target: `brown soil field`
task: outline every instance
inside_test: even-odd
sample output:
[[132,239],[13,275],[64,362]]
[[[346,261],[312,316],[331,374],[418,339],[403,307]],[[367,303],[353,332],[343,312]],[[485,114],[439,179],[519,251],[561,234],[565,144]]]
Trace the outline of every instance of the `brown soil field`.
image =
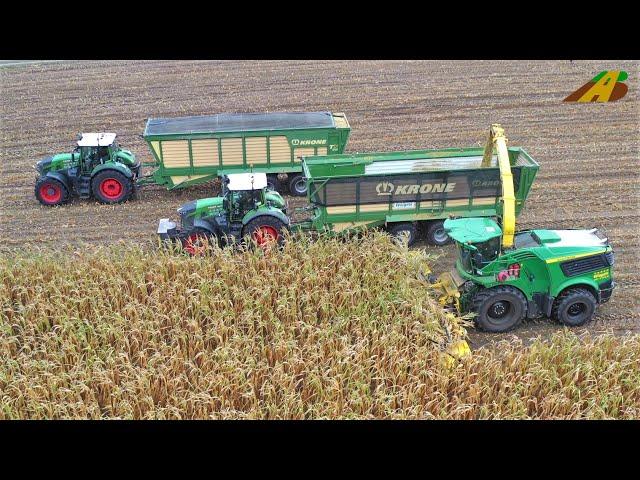
[[[151,156],[141,136],[147,117],[195,115],[225,112],[298,111],[327,110],[345,112],[353,128],[347,152],[472,146],[484,142],[490,123],[503,123],[511,145],[524,146],[541,166],[524,211],[518,221],[518,228],[599,228],[606,232],[615,248],[617,289],[611,301],[600,309],[594,322],[579,330],[640,333],[638,234],[640,113],[638,107],[640,61],[580,61],[218,61],[85,61],[11,65],[0,68],[0,243],[3,249],[14,249],[26,244],[112,243],[125,239],[142,242],[153,240],[159,217],[176,217],[175,209],[188,200],[212,195],[211,185],[171,192],[155,186],[142,189],[137,200],[112,207],[78,199],[65,206],[53,209],[40,206],[33,194],[36,161],[50,154],[70,150],[81,131],[116,131],[122,144],[146,162]],[[629,93],[618,102],[598,104],[562,103],[564,98],[604,69],[627,70]],[[477,345],[515,335],[525,339],[540,335],[547,336],[560,328],[549,320],[529,322],[508,336],[471,333],[471,342]],[[436,272],[450,268],[454,257],[453,248],[435,249],[421,245],[442,257],[436,262]],[[288,197],[290,207],[304,205],[304,200]]]

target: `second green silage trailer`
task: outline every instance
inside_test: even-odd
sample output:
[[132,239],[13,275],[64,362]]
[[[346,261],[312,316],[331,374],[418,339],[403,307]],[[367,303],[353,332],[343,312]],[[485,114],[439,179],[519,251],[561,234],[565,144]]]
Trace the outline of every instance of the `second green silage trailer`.
[[301,157],[307,155],[317,156],[343,153],[349,137],[350,126],[344,113],[320,112],[274,112],[270,113],[226,114],[170,118],[154,118],[148,119],[143,136],[149,146],[154,162],[144,165],[153,167],[153,172],[145,181],[174,189],[182,188],[212,180],[227,174],[251,172],[263,172],[267,174],[270,188],[281,190],[286,186],[293,195],[306,196],[306,185],[302,172]]
[[[483,148],[452,148],[447,149],[355,154],[328,155],[323,157],[309,156],[303,158],[303,170],[308,186],[308,199],[314,214],[309,220],[292,226],[301,229],[337,233],[357,230],[366,227],[383,227],[395,235],[406,233],[411,244],[423,234],[429,244],[442,245],[450,241],[443,227],[444,220],[451,217],[501,217],[501,178],[496,154],[487,166],[482,166]],[[514,183],[516,216],[522,210],[539,167],[537,163],[523,148],[509,147],[508,151]]]

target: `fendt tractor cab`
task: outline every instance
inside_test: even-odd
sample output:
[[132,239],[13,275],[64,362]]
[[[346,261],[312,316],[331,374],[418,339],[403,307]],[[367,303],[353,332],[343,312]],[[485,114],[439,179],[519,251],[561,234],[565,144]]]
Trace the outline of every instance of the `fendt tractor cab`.
[[84,198],[94,197],[104,203],[110,204],[123,202],[129,199],[134,192],[136,181],[140,174],[140,163],[136,161],[134,154],[118,146],[115,133],[82,133],[73,152],[57,154],[39,161],[35,166],[38,173],[35,188],[35,195],[41,204],[50,206],[63,204],[73,196]]
[[158,230],[159,237],[164,240],[179,240],[187,252],[193,255],[202,254],[208,242],[215,242],[221,246],[249,236],[260,246],[266,246],[274,242],[282,244],[284,231],[291,225],[287,216],[285,202],[281,195],[267,188],[267,177],[265,173],[239,173],[224,175],[222,179],[222,196],[202,199],[186,203],[178,209],[181,225],[178,229],[176,223],[165,218],[160,220]]
[[596,229],[586,230],[529,230],[516,233],[512,183],[510,177],[508,158],[505,162],[506,142],[503,129],[493,124],[485,155],[491,155],[494,143],[497,148],[502,175],[502,226],[488,218],[471,218],[449,219],[444,222],[444,229],[457,246],[458,256],[454,270],[441,276],[433,285],[442,292],[440,299],[441,304],[453,304],[461,313],[476,312],[476,324],[484,331],[503,332],[512,329],[525,318],[544,316],[551,317],[568,326],[580,326],[591,319],[598,304],[608,301],[615,285],[612,276],[614,255],[607,238]]

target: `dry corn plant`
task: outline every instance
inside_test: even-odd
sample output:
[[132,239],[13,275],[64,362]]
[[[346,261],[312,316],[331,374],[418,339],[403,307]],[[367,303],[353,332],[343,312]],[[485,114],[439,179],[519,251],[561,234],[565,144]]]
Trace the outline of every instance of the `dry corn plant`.
[[396,246],[385,234],[371,233],[358,239],[310,241],[302,237],[286,243],[283,250],[229,249],[212,248],[207,256],[195,258],[164,250],[130,245],[8,253],[0,255],[0,418],[542,418],[635,418],[640,414],[640,342],[637,337],[581,341],[572,335],[559,335],[550,343],[537,342],[529,347],[505,343],[494,349],[481,349],[452,369],[442,368],[438,353],[448,343],[447,332],[464,336],[461,321],[441,311],[425,283],[415,278],[428,260],[423,253]]

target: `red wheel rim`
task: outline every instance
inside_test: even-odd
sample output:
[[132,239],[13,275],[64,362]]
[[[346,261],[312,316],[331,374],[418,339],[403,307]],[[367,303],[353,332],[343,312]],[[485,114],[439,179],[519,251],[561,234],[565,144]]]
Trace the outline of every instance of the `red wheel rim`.
[[268,225],[264,225],[259,227],[254,231],[252,236],[253,238],[259,246],[264,247],[273,243],[277,241],[279,236],[277,230],[273,227]]
[[107,178],[101,182],[100,187],[100,191],[103,196],[107,198],[112,200],[117,199],[121,196],[123,190],[123,186],[121,182],[114,178]]
[[42,199],[47,203],[51,203],[51,204],[59,202],[62,197],[62,191],[60,186],[53,183],[45,183],[39,187],[39,193]]
[[207,240],[208,240],[205,236],[198,233],[192,233],[184,240],[183,245],[185,251],[191,255],[196,256],[202,255],[205,253],[207,246]]

